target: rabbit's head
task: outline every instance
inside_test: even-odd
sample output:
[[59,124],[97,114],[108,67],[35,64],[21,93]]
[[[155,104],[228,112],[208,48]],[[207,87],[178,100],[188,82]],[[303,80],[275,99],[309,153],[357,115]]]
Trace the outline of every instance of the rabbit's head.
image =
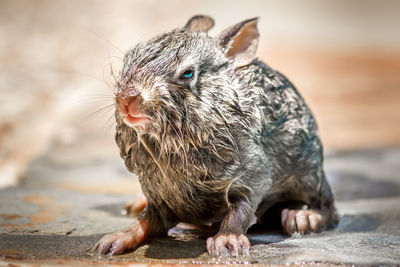
[[240,109],[236,92],[238,86],[237,69],[246,66],[255,59],[259,36],[257,28],[257,19],[246,20],[230,27],[215,37],[211,37],[206,33],[215,24],[212,18],[205,16],[193,16],[185,26],[157,36],[144,43],[140,43],[126,53],[122,70],[118,81],[116,94],[117,112],[117,121],[133,129],[140,134],[148,134],[159,139],[166,135],[171,136],[187,137],[195,143],[200,144],[216,130],[226,127],[229,119]]

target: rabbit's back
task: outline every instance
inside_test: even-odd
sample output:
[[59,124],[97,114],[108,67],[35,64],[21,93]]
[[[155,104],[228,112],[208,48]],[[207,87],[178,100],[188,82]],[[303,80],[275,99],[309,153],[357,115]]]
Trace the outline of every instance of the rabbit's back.
[[314,118],[309,108],[292,83],[284,76],[261,61],[255,60],[251,65],[243,69],[238,72],[238,79],[241,84],[238,91],[240,106],[247,118],[249,130],[262,148],[272,165],[271,169],[273,176],[286,177],[297,173],[306,172],[313,169],[319,168],[322,163],[322,147],[316,123]]

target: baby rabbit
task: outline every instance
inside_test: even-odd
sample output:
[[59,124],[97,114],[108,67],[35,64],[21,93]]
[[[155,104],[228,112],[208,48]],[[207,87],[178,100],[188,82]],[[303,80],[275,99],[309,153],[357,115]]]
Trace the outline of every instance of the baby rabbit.
[[[254,223],[265,224],[265,213],[279,203],[282,207],[278,215],[284,231],[289,235],[316,232],[332,226],[338,219],[334,205],[334,199],[324,175],[322,146],[318,134],[316,123],[308,107],[294,86],[280,73],[272,69],[256,57],[259,35],[256,18],[243,21],[230,27],[215,37],[211,37],[206,33],[215,23],[209,16],[193,16],[185,26],[157,36],[145,43],[140,43],[125,54],[123,67],[117,82],[115,118],[117,122],[115,138],[127,169],[138,176],[148,204],[140,216],[126,229],[103,237],[93,248],[100,254],[118,254],[137,247],[154,236],[166,235],[168,230],[180,222],[207,225],[217,228],[216,235],[208,238],[206,246],[209,254],[217,256],[249,254],[250,243],[245,234]],[[285,208],[285,203],[301,203],[303,208]]]

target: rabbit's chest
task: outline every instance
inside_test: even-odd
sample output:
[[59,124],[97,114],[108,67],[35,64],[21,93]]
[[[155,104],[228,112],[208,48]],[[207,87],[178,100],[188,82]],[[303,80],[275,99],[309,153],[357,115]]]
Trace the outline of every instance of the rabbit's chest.
[[208,184],[188,176],[183,173],[178,177],[174,175],[165,177],[159,173],[150,177],[141,177],[140,180],[143,190],[148,198],[155,204],[164,205],[178,217],[180,221],[191,223],[208,223],[217,221],[226,212],[227,208],[225,196],[225,193],[222,188],[212,187],[212,184]]
[[226,193],[231,182],[226,180],[220,180],[211,178],[210,173],[216,173],[221,172],[217,167],[205,169],[198,166],[205,165],[190,158],[191,160],[184,161],[181,157],[172,155],[168,157],[161,155],[155,159],[140,147],[135,147],[129,157],[125,159],[125,163],[128,169],[137,175],[141,184],[142,189],[147,198],[155,205],[161,205],[168,208],[180,221],[192,223],[205,223],[217,221],[226,212],[227,208]]

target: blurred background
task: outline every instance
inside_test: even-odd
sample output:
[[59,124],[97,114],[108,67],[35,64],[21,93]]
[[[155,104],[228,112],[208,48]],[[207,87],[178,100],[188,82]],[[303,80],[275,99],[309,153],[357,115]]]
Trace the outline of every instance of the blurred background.
[[60,147],[66,150],[74,148],[74,153],[61,154],[53,153],[51,157],[72,165],[80,161],[104,157],[119,160],[119,153],[113,139],[113,108],[111,67],[118,73],[124,52],[140,41],[182,25],[194,14],[209,14],[216,20],[216,26],[209,33],[215,35],[225,28],[244,19],[258,16],[261,39],[258,54],[267,64],[285,74],[296,86],[311,107],[317,119],[326,152],[357,150],[395,146],[400,143],[400,36],[399,1],[342,0],[266,1],[213,1],[209,0],[195,1],[70,1],[64,0],[8,1],[2,0],[0,11],[0,187],[15,184],[33,160]]

